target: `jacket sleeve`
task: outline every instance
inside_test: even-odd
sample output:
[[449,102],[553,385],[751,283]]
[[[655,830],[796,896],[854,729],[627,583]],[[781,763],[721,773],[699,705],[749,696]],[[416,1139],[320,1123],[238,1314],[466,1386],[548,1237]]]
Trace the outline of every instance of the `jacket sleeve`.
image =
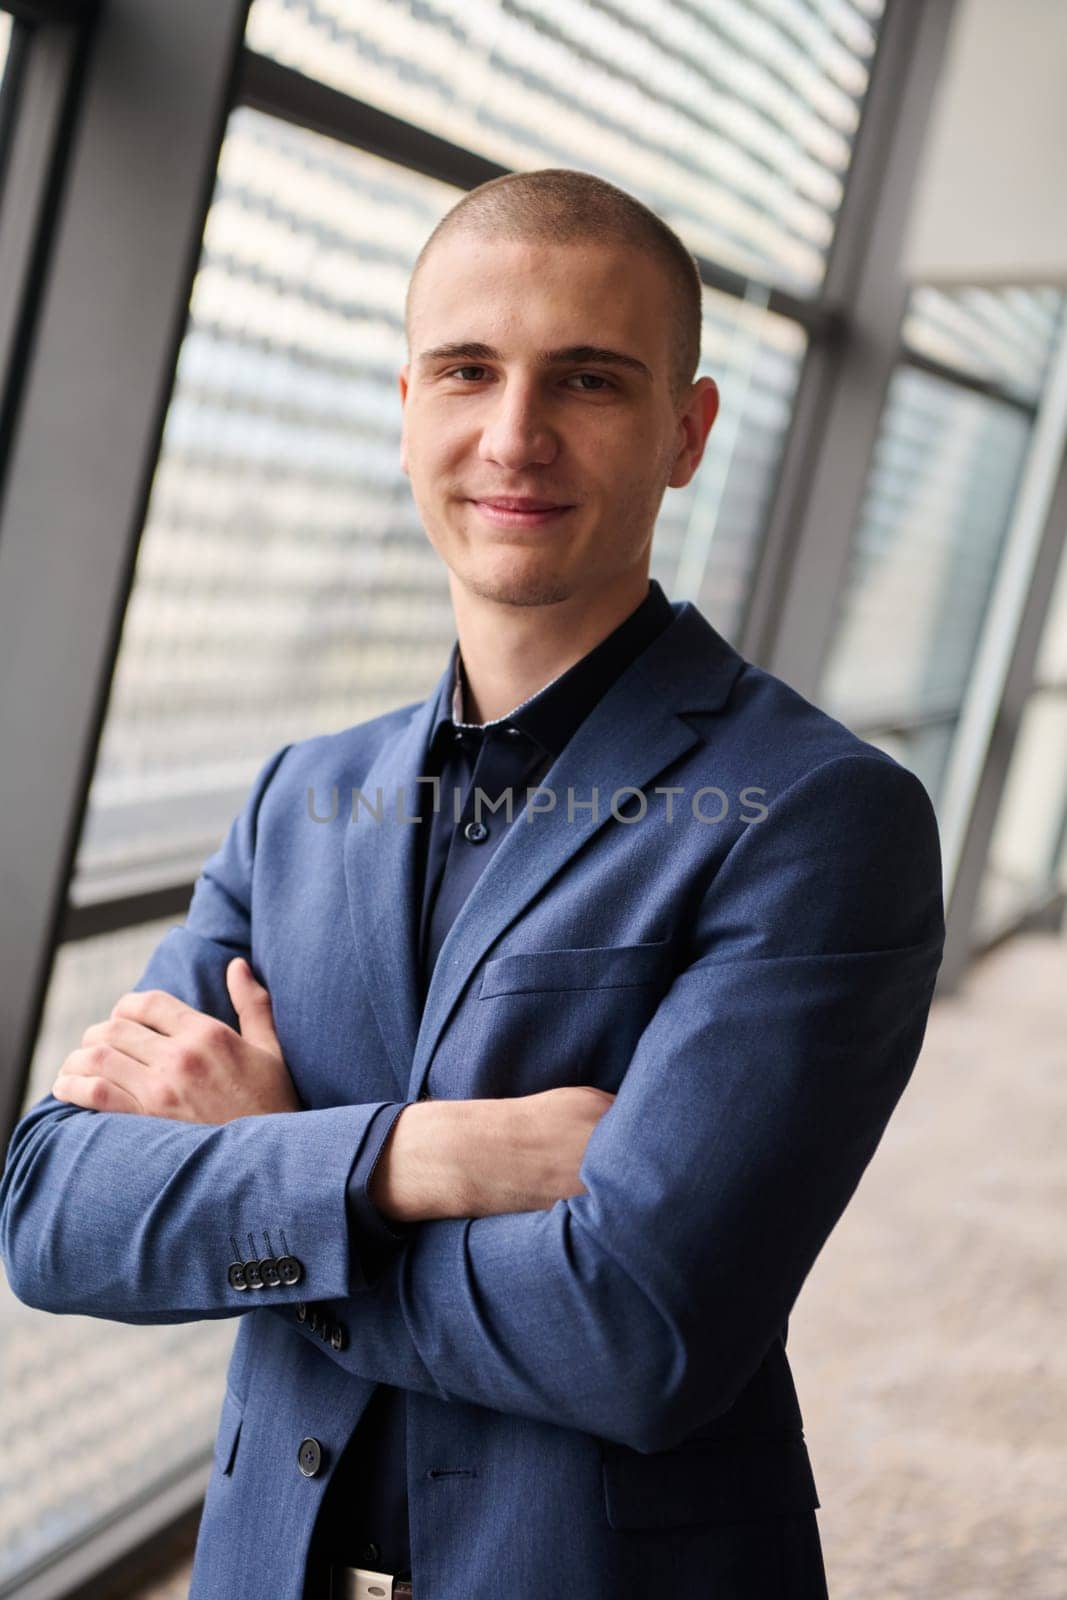
[[357,1267],[366,1282],[376,1274],[402,1244],[409,1240],[417,1224],[398,1223],[386,1218],[369,1196],[369,1184],[383,1146],[406,1102],[381,1105],[371,1119],[360,1150],[353,1163],[346,1190],[346,1208],[353,1247],[358,1253]]
[[[221,1125],[197,1124],[138,1114],[103,1112],[72,1106],[49,1093],[24,1115],[13,1131],[0,1184],[0,1251],[9,1285],[19,1300],[40,1310],[91,1315],[129,1323],[165,1323],[232,1316],[273,1301],[285,1303],[310,1295],[346,1295],[365,1283],[357,1239],[350,1244],[346,1199],[349,1174],[365,1132],[385,1102],[238,1118]],[[234,955],[251,956],[251,889],[257,818],[264,794],[289,746],[267,760],[219,848],[203,865],[184,925],[170,928],[156,947],[135,989],[162,989],[235,1028],[239,1026],[226,989],[225,968]],[[231,1283],[230,1266],[237,1258],[279,1258],[285,1252],[298,1261],[302,1277],[249,1291]]]
[[[735,843],[698,906],[688,959],[643,1031],[612,1106],[592,1131],[579,1171],[585,1192],[537,1212],[426,1222],[365,1293],[330,1312],[348,1320],[348,1343],[339,1352],[317,1342],[328,1360],[370,1379],[578,1429],[648,1452],[670,1448],[733,1404],[781,1330],[802,1284],[869,1162],[920,1051],[944,941],[940,853],[934,810],[919,779],[892,761],[862,753],[828,761],[799,779]],[[315,1337],[284,1308],[296,1336]]]

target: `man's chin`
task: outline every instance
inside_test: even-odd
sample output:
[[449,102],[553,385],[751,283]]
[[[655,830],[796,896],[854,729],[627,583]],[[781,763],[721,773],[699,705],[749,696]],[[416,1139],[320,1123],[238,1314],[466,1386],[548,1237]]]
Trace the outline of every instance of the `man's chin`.
[[571,596],[571,587],[548,575],[525,579],[514,579],[486,580],[480,577],[468,582],[467,587],[481,598],[498,604],[525,607],[545,606],[562,602]]
[[573,584],[558,572],[531,567],[525,570],[518,566],[494,570],[486,564],[478,569],[464,571],[461,581],[469,591],[480,598],[497,604],[521,607],[545,606],[559,603],[570,598],[573,593]]

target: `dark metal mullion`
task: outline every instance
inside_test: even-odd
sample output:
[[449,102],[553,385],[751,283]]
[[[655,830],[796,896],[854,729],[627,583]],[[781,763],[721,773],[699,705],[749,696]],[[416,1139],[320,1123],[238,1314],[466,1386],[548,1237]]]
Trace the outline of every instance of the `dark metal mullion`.
[[124,930],[168,917],[185,917],[194,887],[194,880],[187,880],[181,882],[95,901],[80,903],[68,902],[57,936],[57,944],[64,944]]
[[236,88],[236,102],[273,117],[319,133],[382,158],[407,169],[465,190],[508,173],[511,169],[334,88],[245,48],[241,53]]
[[83,25],[61,23],[31,29],[17,25],[2,100],[4,121],[12,120],[10,131],[0,128],[3,168],[0,172],[0,486],[11,441],[26,359],[44,279],[44,267],[56,215],[91,29]]
[[902,344],[899,353],[899,364],[911,367],[952,385],[1013,408],[1032,420],[1038,413],[1038,401],[1031,401],[1009,390],[999,383],[962,370],[925,355]]
[[803,325],[812,341],[821,342],[834,341],[843,331],[843,316],[836,307],[818,300],[807,300],[787,290],[747,276],[699,254],[694,254],[705,286],[738,299],[757,298],[761,305],[765,302],[768,310]]
[[44,24],[88,21],[98,8],[97,0],[4,0],[0,8],[21,21],[30,24]]
[[809,697],[815,697],[829,645],[889,380],[898,356],[907,289],[899,265],[899,247],[955,0],[887,0],[826,274],[823,301],[839,314],[840,337],[810,344],[803,364],[770,516],[767,521],[738,642],[741,651]]
[[151,483],[233,87],[248,0],[113,0],[97,15],[20,403],[0,511],[0,804],[5,832],[0,927],[0,1134],[7,1141],[19,1113],[79,836]]

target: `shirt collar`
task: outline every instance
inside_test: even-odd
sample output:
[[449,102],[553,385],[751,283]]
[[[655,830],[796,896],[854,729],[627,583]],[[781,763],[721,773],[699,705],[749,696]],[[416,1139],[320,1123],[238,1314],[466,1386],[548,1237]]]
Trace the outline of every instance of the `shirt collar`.
[[479,730],[506,725],[516,726],[553,756],[559,755],[577,728],[627,666],[675,619],[672,606],[658,581],[650,577],[645,600],[608,635],[579,660],[509,712],[480,725],[462,721],[464,681],[458,640],[452,645],[451,672],[444,682],[431,735],[431,746],[443,726]]

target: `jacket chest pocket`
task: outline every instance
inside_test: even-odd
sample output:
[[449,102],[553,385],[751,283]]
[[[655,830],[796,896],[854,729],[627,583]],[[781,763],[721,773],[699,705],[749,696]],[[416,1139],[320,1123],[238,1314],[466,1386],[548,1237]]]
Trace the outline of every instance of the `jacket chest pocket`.
[[[670,983],[673,969],[672,940],[644,944],[523,951],[500,956],[485,963],[478,989],[477,1018],[489,1061],[507,1061],[509,1092],[522,1095],[557,1086],[587,1084],[616,1093],[639,1038]],[[469,1092],[500,1093],[488,1084],[474,1083]]]
[[651,943],[620,946],[604,946],[521,952],[495,958],[485,964],[478,993],[480,1000],[508,994],[636,988],[662,986],[671,966],[672,941],[668,939]]

